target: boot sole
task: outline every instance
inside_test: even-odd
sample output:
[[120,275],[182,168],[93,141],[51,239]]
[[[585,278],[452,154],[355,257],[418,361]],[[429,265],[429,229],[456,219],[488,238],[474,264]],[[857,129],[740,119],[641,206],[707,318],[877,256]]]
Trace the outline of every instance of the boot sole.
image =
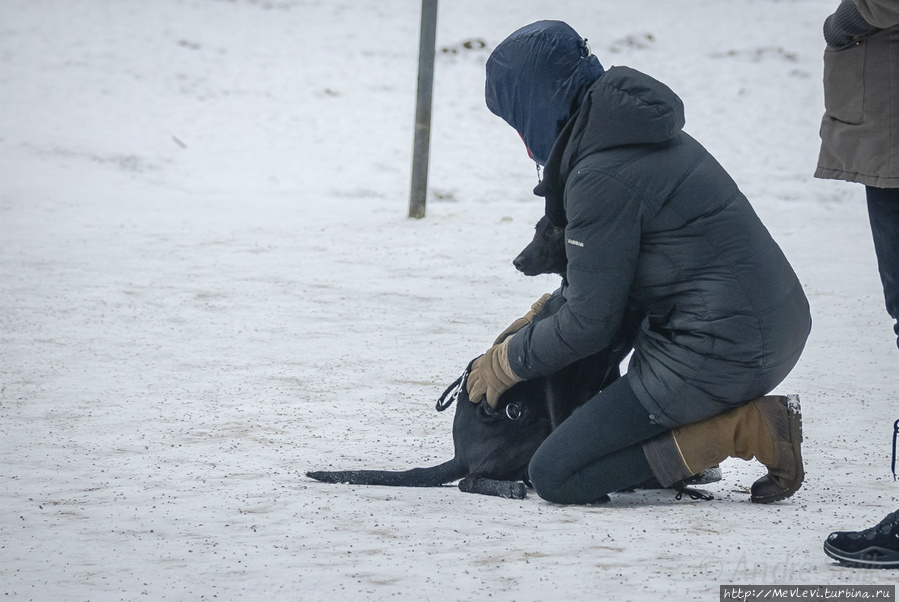
[[785,405],[788,413],[789,425],[792,450],[798,461],[799,467],[797,478],[788,488],[767,496],[751,496],[751,503],[767,504],[781,501],[790,497],[799,490],[804,480],[804,465],[801,454],[801,444],[803,440],[801,409],[798,395],[788,395],[778,400]]
[[845,552],[831,545],[825,540],[824,547],[824,552],[830,557],[836,560],[842,565],[853,568],[878,569],[899,569],[899,553],[895,550],[887,550],[876,546],[867,548],[854,553]]

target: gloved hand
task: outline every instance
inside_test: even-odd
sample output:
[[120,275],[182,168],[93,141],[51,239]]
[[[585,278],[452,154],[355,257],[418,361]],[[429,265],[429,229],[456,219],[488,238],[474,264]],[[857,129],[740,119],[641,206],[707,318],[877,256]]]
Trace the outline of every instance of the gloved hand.
[[510,366],[508,359],[508,339],[499,344],[492,347],[473,362],[467,380],[467,391],[471,402],[478,403],[485,396],[490,407],[495,409],[500,395],[523,379],[516,375]]
[[532,323],[537,314],[541,311],[551,294],[545,294],[532,305],[530,310],[522,317],[517,319],[504,330],[496,339],[493,344],[498,345],[523,328]]

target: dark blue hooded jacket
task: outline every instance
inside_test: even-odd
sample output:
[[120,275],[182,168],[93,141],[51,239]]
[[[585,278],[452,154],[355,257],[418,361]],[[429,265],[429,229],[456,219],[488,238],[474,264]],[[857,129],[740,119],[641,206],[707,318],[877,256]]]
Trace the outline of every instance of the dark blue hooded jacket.
[[[486,66],[488,75],[485,95],[488,108],[506,121],[521,135],[532,158],[541,165],[545,165],[551,149],[561,130],[579,105],[588,88],[603,74],[603,68],[596,56],[590,54],[586,42],[567,24],[557,21],[541,21],[516,30],[503,44],[503,51],[491,53]],[[523,65],[534,66],[525,78],[491,77],[491,74],[513,74]]]
[[[558,40],[555,24],[542,36],[540,23],[518,31],[496,48],[488,63],[487,102],[528,141],[542,140],[546,130],[535,122],[538,115],[557,131],[537,193],[545,197],[547,215],[557,225],[565,227],[568,283],[560,291],[567,301],[557,313],[518,332],[510,339],[509,358],[512,369],[525,379],[549,374],[608,345],[629,312],[643,320],[626,377],[655,422],[671,427],[705,419],[773,390],[797,363],[811,327],[808,302],[793,269],[733,180],[704,148],[682,130],[685,122],[682,101],[663,83],[628,67],[613,67],[582,87],[580,68],[567,63],[558,69],[552,59],[558,46],[567,48],[581,40],[574,31]],[[559,91],[550,103],[538,101],[539,113],[527,108],[536,95]]]

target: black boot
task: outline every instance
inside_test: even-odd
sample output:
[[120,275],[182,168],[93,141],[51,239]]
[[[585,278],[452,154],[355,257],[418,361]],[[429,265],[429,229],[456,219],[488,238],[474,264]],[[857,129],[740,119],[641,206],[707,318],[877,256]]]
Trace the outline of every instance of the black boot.
[[826,554],[843,565],[855,568],[872,568],[899,569],[899,509],[889,515],[874,527],[858,532],[835,532],[830,534],[824,544],[824,550]]

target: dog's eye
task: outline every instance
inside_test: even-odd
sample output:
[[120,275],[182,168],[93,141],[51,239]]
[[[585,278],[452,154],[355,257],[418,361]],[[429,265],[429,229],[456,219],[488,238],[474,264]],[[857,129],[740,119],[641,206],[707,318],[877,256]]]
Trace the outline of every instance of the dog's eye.
[[516,403],[513,403],[506,406],[505,411],[506,416],[511,420],[516,420],[520,419],[522,414],[522,410],[520,405]]

